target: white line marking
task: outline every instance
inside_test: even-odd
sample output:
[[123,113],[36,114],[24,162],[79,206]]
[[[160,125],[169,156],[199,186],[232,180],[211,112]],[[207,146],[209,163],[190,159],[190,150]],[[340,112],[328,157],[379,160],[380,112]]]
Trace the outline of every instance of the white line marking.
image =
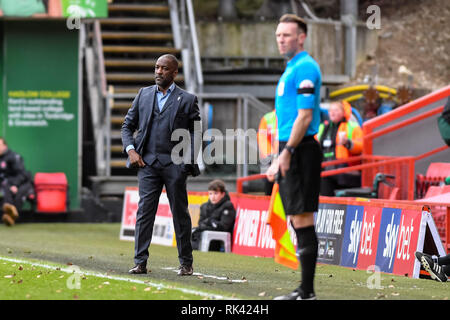
[[[193,275],[199,277],[208,278],[212,278],[218,280],[227,280],[230,282],[242,283],[249,282],[246,280],[237,280],[229,279],[228,277],[211,275],[207,275],[200,273],[194,272]],[[160,268],[163,270],[171,270],[175,272],[179,272],[178,271],[176,268],[170,267],[166,267],[164,268]]]
[[[181,287],[177,287],[170,285],[166,285],[162,283],[157,283],[151,282],[147,280],[142,280],[124,277],[108,275],[91,271],[82,271],[81,274],[87,276],[93,276],[106,279],[114,280],[131,282],[132,283],[143,284],[148,286],[155,287],[159,290],[162,289],[175,290],[183,292],[183,293],[192,294],[204,297],[221,300],[236,300],[236,298],[210,293],[202,291],[185,288]],[[0,256],[0,260],[16,263],[32,265],[33,266],[49,269],[61,271],[67,273],[74,273],[74,268],[63,268],[57,265],[53,265],[45,264],[34,262],[18,259],[5,257]]]

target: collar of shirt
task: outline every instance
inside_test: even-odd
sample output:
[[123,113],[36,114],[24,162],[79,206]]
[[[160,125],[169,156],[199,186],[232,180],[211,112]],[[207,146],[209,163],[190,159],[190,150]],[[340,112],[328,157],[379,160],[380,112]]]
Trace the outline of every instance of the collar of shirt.
[[160,90],[158,86],[156,86],[156,90],[158,95],[160,95],[164,97],[168,96],[173,91],[175,87],[175,83],[173,82],[167,90],[166,93],[166,94],[165,96],[161,90]]
[[292,59],[287,62],[288,67],[289,66],[294,64],[300,59],[306,55],[308,53],[304,50],[295,55]]
[[172,83],[170,87],[167,90],[165,96],[163,93],[159,88],[157,85],[156,89],[158,105],[160,110],[161,111],[164,105],[168,98],[175,88],[175,83]]

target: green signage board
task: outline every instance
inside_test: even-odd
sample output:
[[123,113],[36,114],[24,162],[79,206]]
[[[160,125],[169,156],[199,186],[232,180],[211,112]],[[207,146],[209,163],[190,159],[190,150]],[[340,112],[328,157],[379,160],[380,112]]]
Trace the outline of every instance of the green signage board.
[[71,17],[90,18],[99,18],[108,16],[108,11],[107,0],[62,0],[62,6],[63,16],[66,17],[73,16]]
[[79,207],[79,194],[81,170],[80,165],[81,154],[80,127],[81,123],[79,89],[80,70],[79,65],[79,30],[68,30],[64,21],[45,20],[47,21],[28,20],[26,21],[3,21],[2,36],[2,51],[0,67],[2,71],[1,114],[1,135],[7,139],[10,148],[23,156],[26,168],[34,174],[38,172],[65,172],[69,183],[71,209]]
[[0,0],[0,4],[1,16],[12,17],[31,17],[29,18],[66,17],[93,18],[102,18],[107,17],[108,11],[107,0]]

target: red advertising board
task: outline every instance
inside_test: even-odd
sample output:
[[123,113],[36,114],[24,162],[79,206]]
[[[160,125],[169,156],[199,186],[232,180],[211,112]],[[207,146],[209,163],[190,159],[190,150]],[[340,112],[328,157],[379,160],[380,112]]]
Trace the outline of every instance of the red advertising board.
[[271,228],[267,223],[268,212],[270,197],[237,195],[233,200],[236,208],[236,217],[233,235],[232,252],[238,254],[265,257],[273,257],[274,255],[275,242],[272,238],[272,232]]
[[381,217],[382,208],[372,207],[364,207],[364,214],[362,223],[361,227],[360,240],[360,244],[357,263],[357,269],[366,269],[370,266],[375,265],[376,256],[377,250],[377,245],[379,237],[379,229]]
[[[346,198],[321,197],[318,213],[315,218],[318,239],[325,245],[320,249],[324,252],[320,262],[333,264],[365,270],[376,267],[382,272],[419,277],[420,265],[414,255],[415,251],[423,251],[425,247],[434,247],[437,251],[433,254],[444,255],[445,251],[429,209],[425,210],[422,204],[402,201],[391,202],[376,200],[361,200]],[[274,257],[275,242],[272,238],[272,230],[267,221],[270,197],[231,193],[230,197],[236,209],[236,215],[232,243],[232,252],[236,254],[264,257]],[[175,246],[172,217],[166,194],[162,192],[156,216],[152,243]],[[137,188],[125,188],[121,235],[121,239],[134,240],[134,233],[137,206],[139,199]],[[207,193],[188,192],[189,207],[194,227],[197,223],[200,205],[208,200]],[[295,236],[291,231],[291,237],[295,246]],[[426,246],[427,241],[434,242]]]
[[397,246],[393,271],[394,274],[405,275],[412,275],[414,271],[414,265],[416,260],[414,254],[417,250],[422,218],[425,218],[421,211],[407,210],[403,210],[398,233]]

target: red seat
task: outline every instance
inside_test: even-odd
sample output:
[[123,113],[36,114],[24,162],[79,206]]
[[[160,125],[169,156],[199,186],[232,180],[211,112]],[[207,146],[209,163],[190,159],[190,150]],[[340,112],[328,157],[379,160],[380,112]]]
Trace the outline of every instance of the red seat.
[[65,173],[45,173],[39,172],[35,174],[34,180],[36,195],[36,200],[37,204],[36,208],[36,212],[45,213],[62,213],[67,212],[67,200],[68,182]]
[[448,163],[441,163],[436,162],[430,164],[427,170],[426,177],[433,177],[437,178],[444,177],[444,179],[449,176],[450,176],[450,162]]
[[[416,177],[416,198],[419,199],[432,196],[431,192],[438,192],[430,188],[433,186],[439,186],[442,184],[446,177],[450,176],[450,163],[435,162],[430,164],[428,168],[425,176],[418,174]],[[431,194],[427,194],[429,190]]]

